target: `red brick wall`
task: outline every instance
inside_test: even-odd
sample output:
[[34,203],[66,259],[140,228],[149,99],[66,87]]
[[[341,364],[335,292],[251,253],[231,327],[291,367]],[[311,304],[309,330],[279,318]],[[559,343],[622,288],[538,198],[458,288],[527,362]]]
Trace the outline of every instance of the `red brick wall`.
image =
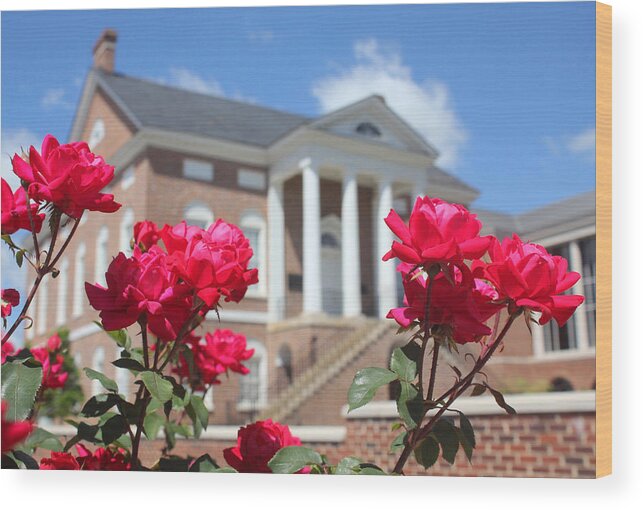
[[[426,472],[412,457],[406,465],[405,475],[534,477],[589,478],[595,477],[595,419],[593,413],[556,413],[544,414],[470,416],[478,444],[470,465],[463,453],[459,451],[453,466],[441,460]],[[398,433],[390,431],[393,420],[388,418],[374,419],[348,419],[346,439],[340,443],[309,443],[305,444],[327,455],[330,461],[334,463],[346,456],[356,456],[365,461],[373,462],[388,471],[392,470],[398,456],[388,451],[391,440]],[[173,454],[197,456],[207,452],[221,464],[225,464],[222,450],[233,445],[234,441],[214,441],[204,440],[194,441],[180,440]],[[157,458],[161,441],[143,443],[143,459],[150,464]]]

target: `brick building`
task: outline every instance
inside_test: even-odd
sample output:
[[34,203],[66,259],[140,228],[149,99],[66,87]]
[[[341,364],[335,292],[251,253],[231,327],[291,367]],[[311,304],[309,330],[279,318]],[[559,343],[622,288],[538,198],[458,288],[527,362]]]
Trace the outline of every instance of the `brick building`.
[[[74,354],[79,366],[97,369],[116,379],[124,393],[132,384],[127,373],[110,365],[117,356],[116,346],[92,323],[98,317],[85,298],[84,281],[103,281],[108,263],[118,251],[128,251],[133,223],[145,219],[169,225],[183,220],[204,227],[220,217],[240,226],[253,244],[260,281],[240,304],[226,304],[221,311],[221,323],[209,315],[203,331],[226,327],[245,334],[256,355],[247,363],[252,372],[244,377],[234,376],[215,389],[209,402],[214,434],[234,434],[235,426],[265,415],[302,428],[311,442],[332,436],[348,422],[342,411],[350,381],[360,367],[386,365],[392,349],[406,342],[385,315],[402,297],[394,263],[379,260],[394,238],[382,220],[392,206],[404,217],[414,196],[427,194],[463,204],[472,204],[479,192],[436,166],[437,151],[390,109],[382,97],[372,96],[323,116],[311,118],[161,85],[115,72],[116,33],[106,30],[94,46],[94,58],[73,123],[70,139],[88,141],[89,146],[117,168],[111,191],[124,206],[116,214],[91,214],[83,221],[61,264],[61,276],[41,286],[35,305],[36,328],[28,330],[27,337],[34,344],[62,325],[70,329]],[[558,389],[591,390],[595,379],[594,323],[595,309],[595,209],[593,192],[519,216],[477,211],[489,231],[501,236],[514,232],[563,254],[584,277],[573,290],[588,299],[565,328],[534,328],[531,334],[523,322],[515,325],[504,349],[487,369],[488,376],[497,386],[509,392],[531,392]],[[386,401],[390,397],[383,388],[376,399]],[[86,395],[99,390],[86,381]],[[441,362],[458,363],[446,353]],[[450,376],[444,371],[443,386]]]

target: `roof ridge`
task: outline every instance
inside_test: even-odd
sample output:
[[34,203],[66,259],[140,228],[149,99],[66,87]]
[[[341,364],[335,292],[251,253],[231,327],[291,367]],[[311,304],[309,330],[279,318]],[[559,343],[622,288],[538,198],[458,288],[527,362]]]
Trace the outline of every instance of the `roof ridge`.
[[107,73],[99,69],[92,69],[103,79],[111,77],[121,78],[176,91],[188,94],[206,97],[206,98],[220,100],[225,102],[239,104],[273,112],[278,114],[287,115],[309,121],[315,119],[315,117],[311,117],[301,114],[278,109],[273,107],[226,97],[192,90],[179,87],[175,85],[170,85],[156,81],[150,78],[144,78],[130,75],[120,72]]

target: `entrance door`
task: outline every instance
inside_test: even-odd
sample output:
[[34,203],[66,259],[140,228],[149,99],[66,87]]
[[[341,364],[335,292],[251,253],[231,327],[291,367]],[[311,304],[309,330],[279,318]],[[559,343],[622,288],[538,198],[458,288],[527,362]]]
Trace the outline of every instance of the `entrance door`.
[[324,217],[321,221],[321,233],[322,287],[322,308],[325,313],[333,315],[341,315],[343,306],[342,299],[342,268],[341,245],[341,220],[335,215],[331,215]]

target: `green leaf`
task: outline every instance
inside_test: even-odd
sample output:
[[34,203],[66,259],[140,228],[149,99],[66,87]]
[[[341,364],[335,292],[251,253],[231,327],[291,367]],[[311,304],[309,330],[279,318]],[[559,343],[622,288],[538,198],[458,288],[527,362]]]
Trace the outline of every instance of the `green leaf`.
[[364,475],[386,475],[386,473],[380,468],[372,464],[361,464],[359,474]]
[[460,429],[468,442],[472,448],[476,447],[475,433],[470,421],[463,413],[459,413],[460,417]]
[[204,430],[207,428],[208,424],[209,417],[209,413],[201,397],[196,395],[192,395],[190,399],[190,404],[194,410],[199,421]]
[[404,421],[408,427],[413,428],[418,425],[422,417],[424,410],[424,403],[416,387],[409,382],[401,381],[400,384],[400,395],[397,401],[397,407],[399,415]]
[[102,415],[122,400],[119,396],[113,393],[107,394],[100,394],[90,398],[85,404],[80,413],[87,417],[97,417]]
[[362,461],[355,457],[346,457],[341,459],[336,468],[334,474],[339,475],[353,475],[358,474],[360,465]]
[[100,383],[106,390],[118,393],[118,387],[115,381],[109,378],[103,374],[90,368],[84,368],[83,370],[88,378],[92,380],[98,380]]
[[25,452],[20,450],[14,450],[13,453],[14,458],[22,462],[25,467],[30,470],[39,470],[39,466],[37,461],[32,457]]
[[390,447],[391,452],[395,452],[394,451],[404,447],[406,444],[406,440],[408,432],[408,431],[405,430],[396,436],[393,440]]
[[128,431],[128,421],[121,415],[114,415],[106,421],[104,425],[101,426],[102,439],[104,444],[107,445],[112,443]]
[[391,357],[390,368],[392,371],[396,373],[401,381],[413,382],[416,377],[417,373],[416,361],[408,358],[402,349],[398,347],[393,352]]
[[188,472],[216,472],[220,469],[216,462],[212,458],[209,454],[204,454],[196,459],[191,465]]
[[278,451],[268,463],[269,466],[273,473],[282,474],[290,474],[295,473],[308,465],[321,464],[322,460],[320,454],[311,449],[300,446],[288,446]]
[[43,372],[41,366],[33,366],[17,361],[7,362],[2,365],[1,376],[1,388],[2,400],[7,402],[8,406],[5,419],[12,422],[25,420],[30,414],[35,401],[36,396],[41,384]]
[[162,402],[166,402],[172,399],[173,391],[173,387],[171,383],[163,378],[162,376],[155,372],[149,371],[145,371],[140,374],[140,379],[141,379],[152,396]]
[[473,385],[473,390],[470,395],[471,396],[477,396],[481,395],[485,393],[487,388],[484,385],[475,383]]
[[418,463],[427,469],[434,465],[438,458],[439,457],[440,449],[438,442],[433,437],[429,436],[422,441],[414,450],[415,457]]
[[397,379],[397,375],[393,372],[387,369],[371,367],[358,371],[354,378],[348,393],[349,411],[363,406],[372,400],[378,388],[387,384]]
[[0,468],[3,469],[19,469],[19,467],[15,460],[13,458],[6,454],[2,454],[0,464]]
[[59,452],[64,448],[57,436],[41,428],[34,428],[31,433],[25,441],[24,447],[32,451],[38,448],[42,448],[51,451]]
[[487,384],[485,382],[485,385],[490,392],[491,392],[495,399],[497,404],[509,414],[513,415],[517,413],[514,408],[507,404],[501,392],[492,388]]
[[153,413],[146,416],[143,423],[145,435],[149,440],[153,440],[157,438],[158,433],[165,422],[165,419],[156,413]]
[[449,464],[453,464],[460,444],[460,440],[456,429],[452,423],[444,418],[440,418],[433,427],[432,432],[442,448],[442,456]]
[[121,358],[112,362],[115,367],[127,369],[134,372],[142,372],[146,370],[142,364],[135,360],[131,358]]
[[159,470],[165,472],[187,472],[189,467],[190,461],[187,459],[172,456],[174,457],[162,458],[159,461]]

